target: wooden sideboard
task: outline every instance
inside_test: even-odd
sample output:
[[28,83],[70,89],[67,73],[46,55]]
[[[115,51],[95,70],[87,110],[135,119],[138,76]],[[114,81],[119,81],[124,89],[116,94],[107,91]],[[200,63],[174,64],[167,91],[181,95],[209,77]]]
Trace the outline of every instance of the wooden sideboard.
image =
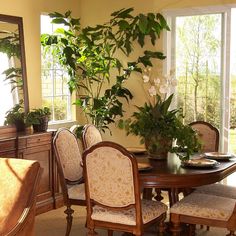
[[57,175],[56,165],[55,160],[53,156],[53,151],[52,142],[55,131],[49,131],[45,132],[35,133],[31,130],[27,130],[26,132],[16,133],[14,129],[5,130],[0,128],[0,157],[18,158],[38,161],[43,169],[42,175],[39,188],[39,192],[37,196],[36,213],[39,214],[53,209],[62,206],[62,196],[59,191],[59,181]]

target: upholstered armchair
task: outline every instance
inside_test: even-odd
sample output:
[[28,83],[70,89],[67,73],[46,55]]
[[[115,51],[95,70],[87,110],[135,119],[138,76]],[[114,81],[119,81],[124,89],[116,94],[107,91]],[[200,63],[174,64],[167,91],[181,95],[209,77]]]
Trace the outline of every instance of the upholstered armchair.
[[53,143],[54,148],[55,152],[57,167],[59,175],[60,182],[63,195],[64,204],[66,208],[65,212],[67,221],[66,236],[70,234],[73,219],[72,215],[74,211],[71,207],[71,205],[86,205],[85,200],[85,196],[83,178],[83,173],[81,151],[75,135],[69,130],[65,128],[60,128],[57,132],[54,138]]
[[35,213],[36,201],[36,196],[38,188],[41,173],[41,169],[39,163],[35,161],[31,161],[27,160],[10,158],[0,158],[0,183],[1,187],[0,194],[0,236],[31,236],[35,235],[34,232]]
[[95,235],[95,228],[103,228],[108,230],[108,235],[112,236],[114,231],[128,232],[138,236],[141,236],[145,228],[151,224],[155,223],[159,223],[159,232],[163,233],[164,229],[164,221],[166,216],[167,206],[161,202],[148,200],[141,200],[140,188],[139,184],[137,162],[136,158],[123,147],[115,143],[106,141],[107,142],[100,142],[92,146],[83,153],[83,163],[85,183],[87,208],[87,221],[88,235],[90,236]]
[[84,126],[82,137],[82,141],[84,150],[88,148],[97,143],[102,141],[102,137],[100,132],[94,125],[90,124]]

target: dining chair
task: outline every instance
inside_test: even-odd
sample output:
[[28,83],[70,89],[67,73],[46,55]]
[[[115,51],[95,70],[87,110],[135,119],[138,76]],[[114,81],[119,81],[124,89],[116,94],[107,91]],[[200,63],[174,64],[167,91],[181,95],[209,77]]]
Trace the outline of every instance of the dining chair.
[[217,152],[219,148],[219,133],[218,129],[209,123],[204,121],[196,121],[189,124],[194,130],[196,130],[198,137],[202,145],[201,151],[204,152]]
[[38,162],[29,160],[10,158],[0,158],[0,181],[1,185],[0,198],[0,236],[34,236],[35,234],[34,230],[36,209],[36,198],[38,191],[42,169]]
[[79,205],[84,206],[86,205],[83,175],[82,160],[81,151],[78,144],[76,136],[69,130],[65,128],[60,128],[57,132],[54,138],[53,143],[56,158],[57,168],[59,176],[63,197],[64,205],[66,206],[66,210],[63,212],[68,216],[66,217],[67,223],[66,234],[64,235],[68,236],[70,233],[72,225],[73,217],[72,215],[74,211],[71,207],[71,205]]
[[92,124],[88,124],[84,126],[82,133],[82,141],[84,150],[88,148],[97,143],[102,141],[102,137],[100,131]]
[[[203,147],[202,151],[205,152],[216,152],[218,151],[219,143],[219,133],[218,129],[211,125],[210,123],[202,121],[196,121],[189,124],[198,132],[199,138],[203,143]],[[197,187],[195,191],[199,193],[202,193],[231,198],[236,199],[236,187],[233,187],[222,184],[217,183],[217,184],[204,185],[204,186]]]
[[88,235],[91,236],[95,235],[95,228],[101,228],[108,229],[108,235],[112,236],[114,231],[119,231],[131,233],[137,236],[141,235],[146,227],[155,223],[159,223],[159,231],[162,235],[164,231],[164,221],[166,217],[167,206],[161,202],[148,200],[141,200],[139,177],[137,162],[136,158],[123,147],[113,142],[105,141],[96,144],[92,146],[83,153],[83,163],[85,183],[87,210],[87,221]]
[[[191,229],[193,225],[199,224],[209,226],[225,228],[230,232],[226,236],[235,236],[236,234],[234,232],[236,229],[236,201],[235,199],[218,196],[208,194],[204,194],[198,193],[193,192],[178,202],[173,205],[170,209],[170,219],[172,224],[171,229],[173,236],[181,236],[181,229],[180,224],[182,223],[189,224]],[[192,235],[192,231],[190,230],[188,235]]]

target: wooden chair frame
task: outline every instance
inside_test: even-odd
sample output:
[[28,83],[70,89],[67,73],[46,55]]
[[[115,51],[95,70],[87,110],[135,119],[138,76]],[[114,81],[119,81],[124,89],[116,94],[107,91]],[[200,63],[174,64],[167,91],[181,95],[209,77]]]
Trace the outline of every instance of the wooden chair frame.
[[214,132],[215,132],[216,136],[215,149],[211,151],[218,151],[219,149],[219,130],[215,127],[209,123],[204,121],[194,121],[196,122],[192,122],[189,124],[193,129],[195,125],[200,125],[207,126],[209,128]]
[[66,206],[66,210],[63,212],[67,215],[66,219],[67,221],[66,236],[69,236],[71,229],[73,220],[73,216],[71,215],[75,212],[74,211],[71,207],[71,205],[75,205],[86,206],[86,200],[74,199],[69,198],[68,189],[67,185],[71,185],[80,184],[84,183],[84,179],[82,178],[75,181],[71,181],[65,178],[62,167],[61,163],[60,158],[56,144],[56,140],[58,139],[59,134],[63,131],[67,131],[72,135],[73,135],[76,140],[78,140],[77,139],[74,133],[72,133],[69,129],[65,128],[62,128],[58,130],[53,140],[53,145],[55,153],[57,168],[58,171],[61,188],[62,189],[63,199],[64,205]]
[[[108,228],[108,235],[111,236],[113,235],[113,231],[122,231],[126,232],[131,233],[137,236],[141,236],[145,228],[156,222],[160,222],[160,228],[158,232],[163,233],[165,229],[164,225],[164,221],[166,217],[166,213],[164,213],[157,218],[151,221],[146,224],[143,224],[142,215],[141,203],[140,190],[140,185],[138,177],[138,169],[137,162],[136,158],[123,147],[121,145],[111,142],[107,141],[103,141],[94,145],[88,149],[83,153],[83,163],[85,183],[86,196],[87,208],[87,226],[89,230],[88,236],[92,236],[96,234],[94,230],[96,227],[101,228]],[[111,207],[102,205],[96,202],[90,198],[90,194],[88,186],[87,168],[86,161],[87,155],[91,153],[96,149],[101,147],[111,147],[119,151],[124,155],[130,160],[132,164],[133,173],[135,200],[135,204],[131,204],[125,207]],[[113,210],[122,210],[129,209],[134,207],[136,212],[136,225],[133,226],[131,225],[120,224],[95,220],[91,219],[92,212],[92,208],[95,204]]]

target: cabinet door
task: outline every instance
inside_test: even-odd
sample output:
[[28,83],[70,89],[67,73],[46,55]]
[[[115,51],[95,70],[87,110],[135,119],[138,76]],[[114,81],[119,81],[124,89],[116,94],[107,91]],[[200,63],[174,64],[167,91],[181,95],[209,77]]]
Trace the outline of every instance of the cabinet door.
[[[36,210],[37,214],[44,212],[45,212],[54,208],[53,182],[53,170],[52,149],[51,142],[52,136],[48,134],[44,136],[34,136],[27,138],[26,145],[27,143],[27,148],[25,149],[20,150],[19,153],[20,158],[31,160],[35,160],[39,162],[43,170],[40,182],[39,189],[37,197]],[[38,139],[38,142],[34,141]],[[51,137],[50,139],[47,138]]]

